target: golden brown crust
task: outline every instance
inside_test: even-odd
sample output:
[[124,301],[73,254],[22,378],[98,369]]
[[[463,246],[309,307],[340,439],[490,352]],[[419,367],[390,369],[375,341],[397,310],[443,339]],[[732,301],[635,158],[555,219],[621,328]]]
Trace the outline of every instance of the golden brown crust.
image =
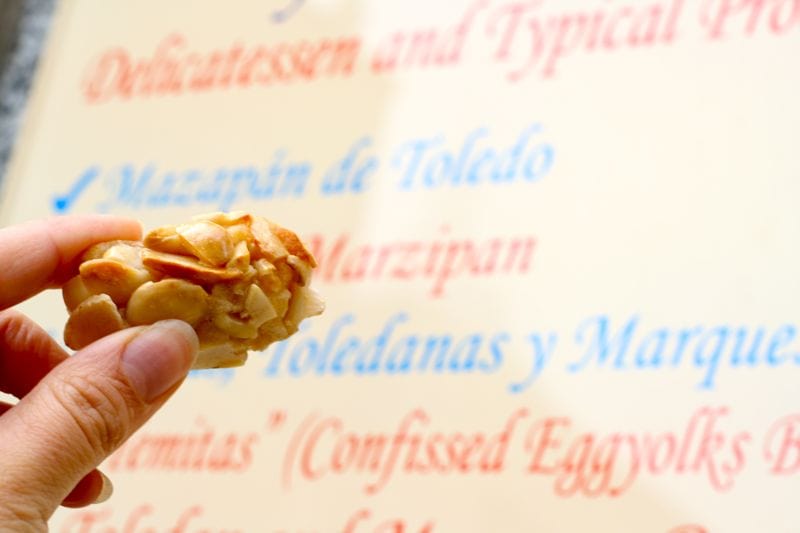
[[276,235],[286,248],[290,255],[292,255],[307,263],[312,268],[316,268],[317,264],[314,257],[308,250],[296,234],[272,222],[268,222],[271,232]]
[[142,253],[142,262],[148,268],[159,272],[167,276],[190,280],[202,284],[211,284],[234,280],[242,277],[243,273],[238,270],[208,266],[183,256],[144,249]]
[[116,306],[109,296],[105,294],[91,295],[73,310],[65,327],[64,338],[67,345],[71,347],[83,347],[105,336],[125,328],[126,324],[120,315]]
[[81,278],[87,290],[93,294],[107,294],[118,306],[124,306],[137,287],[151,279],[147,271],[141,270],[122,262],[111,259],[100,258],[87,261],[81,264],[79,269]]

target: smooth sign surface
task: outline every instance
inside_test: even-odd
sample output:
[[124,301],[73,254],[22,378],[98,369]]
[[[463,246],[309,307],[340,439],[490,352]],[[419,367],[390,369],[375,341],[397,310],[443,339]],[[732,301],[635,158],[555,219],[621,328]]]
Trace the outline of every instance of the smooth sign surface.
[[[53,532],[513,532],[596,531],[701,532],[798,531],[797,496],[800,489],[800,253],[800,100],[800,4],[797,0],[375,1],[115,2],[84,0],[60,4],[0,208],[3,224],[56,214],[106,212],[135,216],[148,228],[218,209],[251,209],[301,233],[321,263],[314,283],[328,301],[327,311],[286,342],[253,355],[245,368],[195,373],[167,407],[103,466],[117,487],[111,501],[88,509],[58,511]],[[66,316],[57,292],[21,306],[59,337]]]

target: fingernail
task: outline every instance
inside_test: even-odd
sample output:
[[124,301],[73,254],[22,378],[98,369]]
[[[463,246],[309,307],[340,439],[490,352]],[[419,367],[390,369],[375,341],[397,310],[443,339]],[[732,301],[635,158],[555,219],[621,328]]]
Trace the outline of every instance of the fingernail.
[[97,497],[93,503],[98,504],[102,503],[106,501],[110,498],[113,493],[113,484],[107,476],[101,472],[99,472],[103,482],[101,490]]
[[194,330],[186,322],[175,320],[166,320],[145,328],[127,344],[122,355],[121,369],[140,398],[147,403],[159,397],[186,376],[196,357],[198,348],[198,341]]

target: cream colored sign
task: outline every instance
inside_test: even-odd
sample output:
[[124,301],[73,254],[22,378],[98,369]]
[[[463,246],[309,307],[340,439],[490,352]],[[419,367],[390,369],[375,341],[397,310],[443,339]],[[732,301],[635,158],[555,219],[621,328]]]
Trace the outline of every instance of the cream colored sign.
[[[327,299],[327,310],[290,339],[252,356],[244,368],[196,372],[167,407],[103,466],[117,488],[113,499],[97,507],[59,511],[51,524],[55,532],[422,532],[642,531],[665,532],[797,531],[796,500],[800,483],[800,355],[798,290],[800,70],[800,3],[796,0],[509,1],[385,2],[284,1],[188,2],[74,0],[60,3],[5,190],[0,215],[4,224],[63,213],[110,212],[137,217],[148,229],[212,210],[246,209],[273,219],[301,233],[321,263],[313,284]],[[21,306],[58,336],[67,317],[55,292]]]

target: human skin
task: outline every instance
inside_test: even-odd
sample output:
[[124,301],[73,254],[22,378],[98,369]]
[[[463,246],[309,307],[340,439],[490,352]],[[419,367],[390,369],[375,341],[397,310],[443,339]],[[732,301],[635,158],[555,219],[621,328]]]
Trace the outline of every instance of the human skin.
[[47,521],[59,506],[80,507],[103,501],[110,496],[111,482],[96,468],[168,400],[185,378],[197,355],[198,343],[193,329],[183,322],[170,320],[147,326],[126,329],[106,337],[70,356],[39,325],[11,307],[46,289],[57,288],[77,273],[79,255],[92,244],[117,239],[140,239],[141,229],[136,221],[112,216],[66,216],[0,229],[0,390],[19,399],[16,404],[0,403],[0,531],[31,532],[47,531]]

